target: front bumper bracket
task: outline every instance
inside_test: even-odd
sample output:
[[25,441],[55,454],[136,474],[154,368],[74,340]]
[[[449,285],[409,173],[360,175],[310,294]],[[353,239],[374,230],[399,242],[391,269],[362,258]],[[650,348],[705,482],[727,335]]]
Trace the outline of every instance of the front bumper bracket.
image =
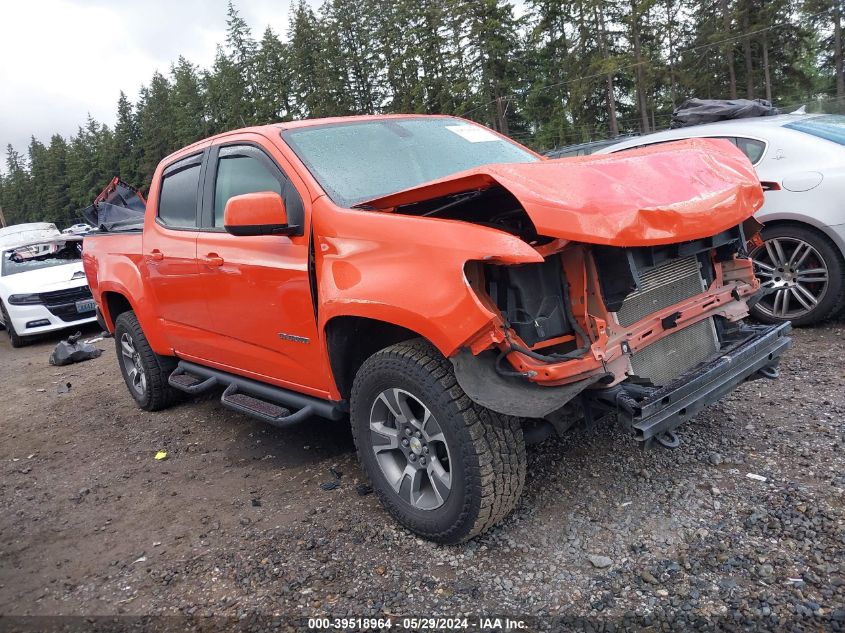
[[781,356],[793,343],[787,334],[792,330],[789,323],[768,326],[746,326],[753,333],[744,340],[722,351],[718,357],[679,377],[667,385],[657,388],[625,383],[609,388],[584,391],[585,405],[606,411],[616,410],[621,421],[634,432],[637,440],[648,444],[657,436],[674,429],[694,416],[706,406],[715,402],[744,382],[760,378],[776,379],[778,375],[777,366]]

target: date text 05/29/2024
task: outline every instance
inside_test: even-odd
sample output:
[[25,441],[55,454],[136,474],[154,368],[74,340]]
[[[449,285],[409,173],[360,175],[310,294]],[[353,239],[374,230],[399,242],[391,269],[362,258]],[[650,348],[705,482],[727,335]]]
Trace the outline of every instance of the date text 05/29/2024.
[[375,618],[308,618],[308,629],[318,631],[349,630],[388,630],[394,627],[403,630],[432,630],[436,631],[445,630],[505,631],[512,630],[526,630],[526,624],[524,620],[498,617],[458,618],[430,617]]

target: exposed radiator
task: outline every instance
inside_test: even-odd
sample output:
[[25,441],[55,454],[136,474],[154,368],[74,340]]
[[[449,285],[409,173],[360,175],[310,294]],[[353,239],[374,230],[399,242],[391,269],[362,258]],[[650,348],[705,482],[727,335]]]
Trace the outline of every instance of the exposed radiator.
[[670,261],[644,272],[640,276],[640,288],[626,297],[617,315],[620,325],[629,326],[655,312],[703,292],[704,286],[697,258],[689,257]]
[[[637,376],[651,380],[656,385],[663,385],[711,357],[718,351],[719,345],[714,323],[712,317],[681,329],[633,354],[631,360],[632,368]],[[670,261],[641,274],[639,289],[627,296],[617,314],[618,322],[624,326],[630,325],[658,311],[703,292],[705,288],[697,258],[690,257]]]

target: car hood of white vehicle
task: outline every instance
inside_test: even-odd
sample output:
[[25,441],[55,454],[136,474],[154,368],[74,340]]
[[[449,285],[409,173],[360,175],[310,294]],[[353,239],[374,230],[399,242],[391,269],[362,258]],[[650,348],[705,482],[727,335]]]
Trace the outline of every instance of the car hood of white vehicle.
[[22,294],[47,292],[86,285],[82,262],[78,261],[70,263],[0,277],[0,287],[5,297],[11,294]]

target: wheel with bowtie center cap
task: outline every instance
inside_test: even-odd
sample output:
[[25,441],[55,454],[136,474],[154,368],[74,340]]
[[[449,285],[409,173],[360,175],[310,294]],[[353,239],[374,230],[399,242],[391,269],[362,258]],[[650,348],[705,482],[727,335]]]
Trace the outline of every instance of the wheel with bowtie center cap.
[[493,412],[471,401],[457,384],[451,363],[426,341],[418,339],[391,346],[373,355],[363,363],[354,380],[351,399],[351,421],[360,461],[383,505],[394,518],[416,534],[437,542],[456,543],[469,539],[496,524],[510,512],[521,493],[525,477],[525,447],[520,420]]

